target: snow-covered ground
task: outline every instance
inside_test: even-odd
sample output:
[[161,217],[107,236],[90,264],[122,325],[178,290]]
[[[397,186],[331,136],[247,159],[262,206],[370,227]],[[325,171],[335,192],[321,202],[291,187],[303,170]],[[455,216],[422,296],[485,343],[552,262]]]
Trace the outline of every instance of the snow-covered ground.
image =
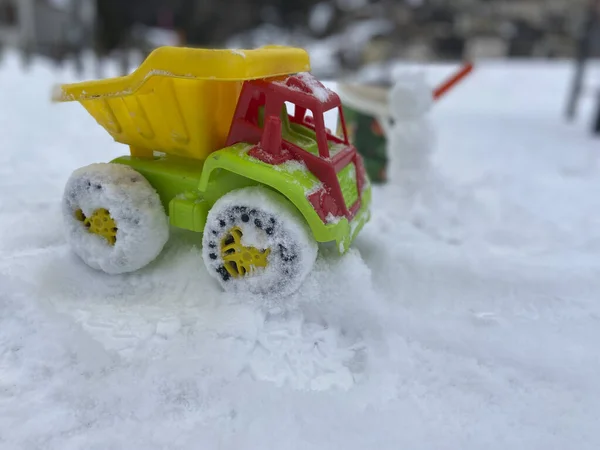
[[[124,153],[78,104],[51,105],[48,100],[53,82],[73,79],[38,62],[32,72],[22,73],[12,54],[0,67],[0,195],[0,448],[5,449],[432,449],[597,449],[600,445],[600,199],[599,142],[589,135],[586,124],[593,92],[588,92],[581,121],[570,126],[562,121],[562,113],[571,66],[561,63],[486,63],[436,107],[433,118],[438,134],[434,182],[420,203],[410,208],[398,203],[392,189],[375,189],[373,219],[345,258],[324,254],[303,288],[280,308],[268,310],[246,298],[225,296],[203,267],[198,235],[176,231],[157,262],[131,275],[108,276],[88,268],[67,249],[62,232],[60,201],[64,184],[73,169]],[[431,81],[436,81],[452,68],[432,68]]]

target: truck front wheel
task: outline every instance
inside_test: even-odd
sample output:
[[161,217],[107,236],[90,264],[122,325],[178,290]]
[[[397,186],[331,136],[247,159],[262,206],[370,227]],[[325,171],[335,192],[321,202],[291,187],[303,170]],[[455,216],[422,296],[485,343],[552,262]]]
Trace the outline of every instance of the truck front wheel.
[[302,216],[283,196],[263,187],[249,187],[230,192],[218,200],[209,212],[203,236],[203,258],[210,274],[217,279],[226,291],[235,292],[248,292],[259,295],[288,295],[297,290],[312,269],[316,259],[318,247]]

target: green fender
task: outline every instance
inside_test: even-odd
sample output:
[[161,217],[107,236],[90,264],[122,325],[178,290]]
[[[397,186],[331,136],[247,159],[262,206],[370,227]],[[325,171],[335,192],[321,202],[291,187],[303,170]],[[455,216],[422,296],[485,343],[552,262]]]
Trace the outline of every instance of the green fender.
[[[293,161],[275,166],[261,161],[248,155],[251,145],[241,143],[213,152],[205,161],[198,188],[207,202],[211,205],[219,198],[234,189],[254,184],[261,184],[267,186],[280,193],[294,205],[305,219],[317,242],[330,242],[335,241],[339,252],[345,253],[360,230],[370,218],[369,209],[371,201],[371,189],[368,183],[363,191],[361,208],[351,223],[345,218],[340,218],[330,223],[324,223],[308,200],[307,195],[321,187],[321,183],[301,162]],[[252,179],[255,183],[248,182]]]

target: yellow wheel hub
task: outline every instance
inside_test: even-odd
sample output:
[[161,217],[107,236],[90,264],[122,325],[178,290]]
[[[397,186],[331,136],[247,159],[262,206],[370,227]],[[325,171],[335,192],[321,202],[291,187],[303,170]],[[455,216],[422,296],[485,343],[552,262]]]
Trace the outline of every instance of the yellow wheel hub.
[[85,215],[81,209],[76,210],[75,215],[76,219],[83,223],[89,232],[104,237],[110,245],[114,245],[116,242],[116,237],[118,229],[114,220],[107,209],[101,208],[94,211],[91,216],[87,217]]
[[221,255],[224,262],[224,267],[231,276],[235,278],[251,273],[257,268],[264,268],[268,266],[268,257],[270,253],[270,249],[261,250],[254,247],[244,246],[241,241],[243,233],[239,227],[233,227],[222,240],[220,245]]

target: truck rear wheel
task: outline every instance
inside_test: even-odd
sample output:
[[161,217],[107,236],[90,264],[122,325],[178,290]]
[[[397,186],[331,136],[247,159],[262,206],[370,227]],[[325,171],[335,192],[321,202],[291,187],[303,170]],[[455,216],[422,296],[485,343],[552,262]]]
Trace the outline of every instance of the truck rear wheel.
[[111,274],[131,272],[141,268],[155,259],[161,251],[169,236],[169,223],[158,194],[146,179],[133,169],[125,165],[101,163],[89,165],[73,172],[66,185],[63,197],[63,213],[67,240],[74,252],[90,267]]
[[263,187],[249,187],[233,191],[218,200],[209,212],[203,236],[203,258],[210,274],[217,279],[226,291],[235,292],[247,292],[260,295],[288,295],[297,290],[312,269],[316,259],[318,247],[303,218],[290,202],[281,195]]

